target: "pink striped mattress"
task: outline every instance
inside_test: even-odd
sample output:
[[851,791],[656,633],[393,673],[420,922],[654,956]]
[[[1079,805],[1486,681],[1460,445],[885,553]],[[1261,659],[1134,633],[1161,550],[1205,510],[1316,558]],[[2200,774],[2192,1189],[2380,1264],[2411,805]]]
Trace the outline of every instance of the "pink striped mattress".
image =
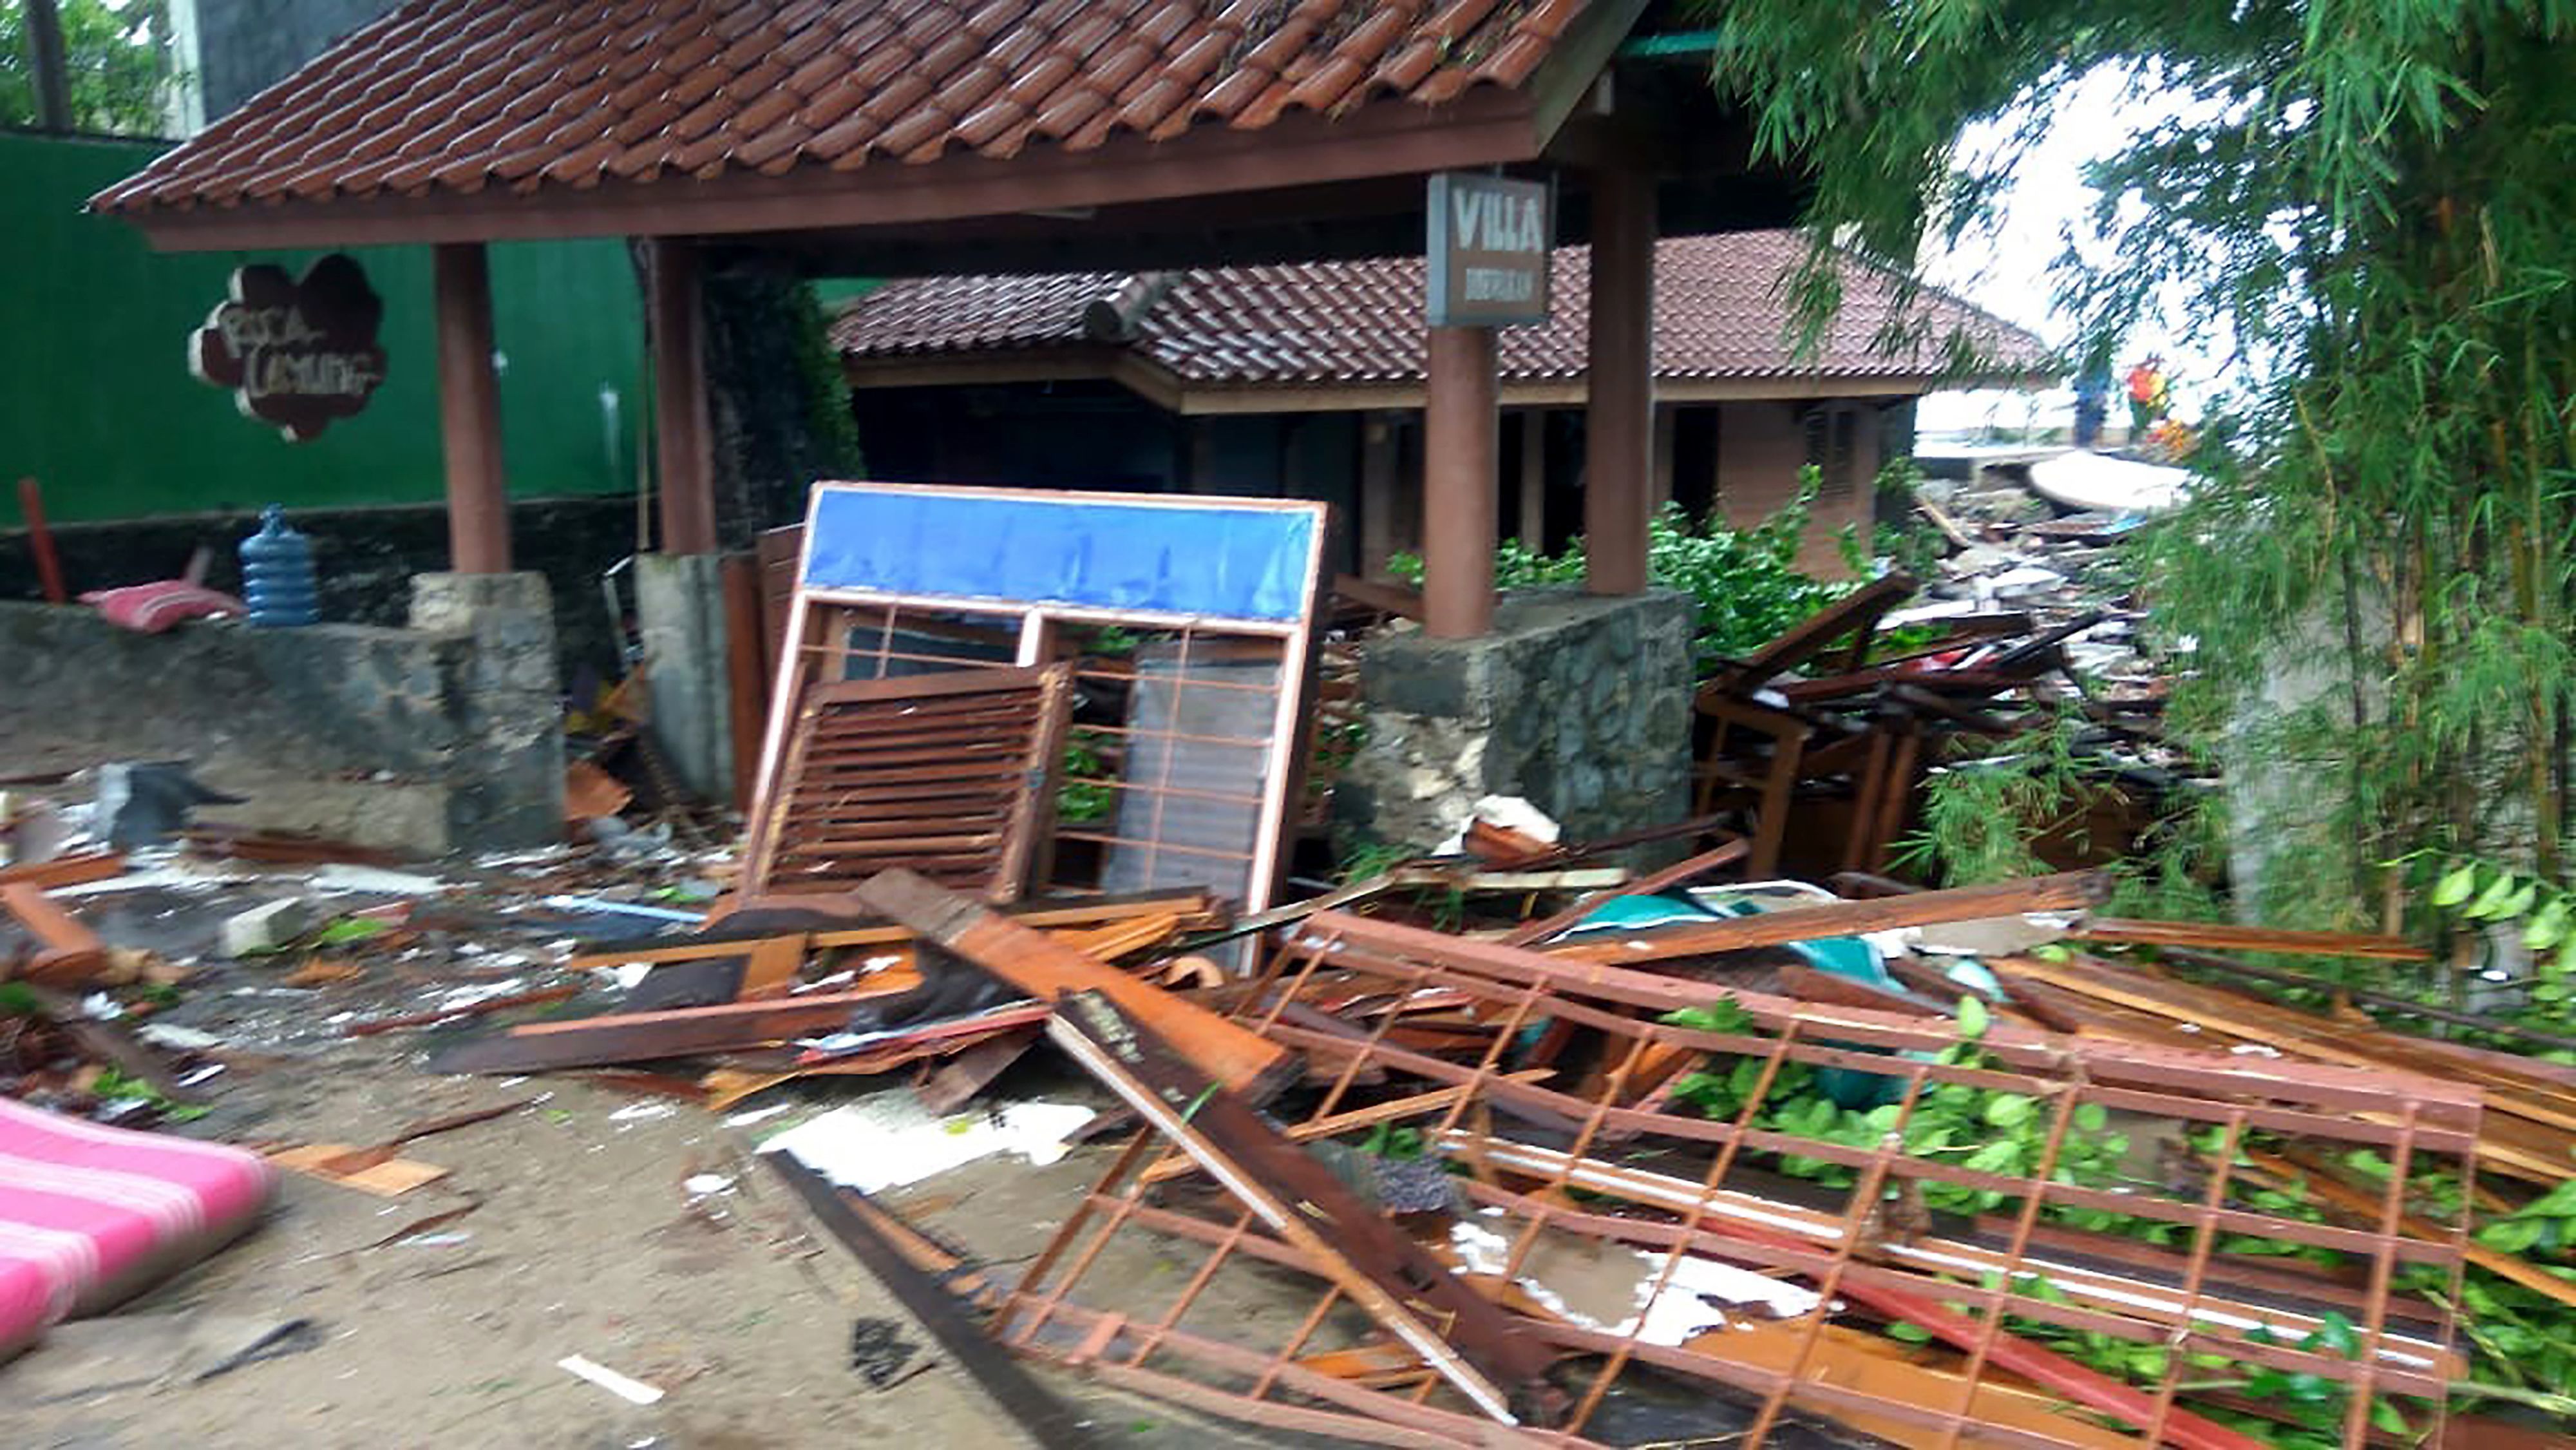
[[256,1154],[225,1146],[95,1124],[0,1099],[0,1360],[28,1346],[51,1322],[105,1309],[220,1248],[252,1226],[274,1187],[273,1169]]

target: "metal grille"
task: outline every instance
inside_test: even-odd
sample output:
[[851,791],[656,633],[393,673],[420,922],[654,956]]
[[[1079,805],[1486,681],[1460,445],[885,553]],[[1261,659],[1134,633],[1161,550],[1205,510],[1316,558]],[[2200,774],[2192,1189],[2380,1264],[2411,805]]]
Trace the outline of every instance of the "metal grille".
[[[1633,1416],[1664,1413],[1660,1438],[1772,1444],[1802,1416],[1919,1447],[2259,1444],[2213,1416],[2283,1414],[2279,1405],[2186,1384],[2314,1376],[2342,1444],[2366,1444],[2375,1413],[2438,1437],[2445,1388],[2463,1369],[2452,1337],[2467,1219],[2408,1201],[2410,1177],[2436,1167],[2466,1184],[2481,1113],[2477,1090],[2438,1081],[2239,1055],[2170,1052],[1998,1027],[1970,1044],[1945,1023],[1748,993],[1323,912],[1246,988],[1244,1020],[1308,1056],[1317,1090],[1288,1130],[1364,1180],[1387,1172],[1384,1150],[1398,1128],[1436,1160],[1461,1209],[1447,1230],[1459,1269],[1557,1351],[1564,1410],[1549,1427],[1500,1428],[1460,1389],[1321,1283],[1318,1264],[1141,1137],[1070,1218],[1009,1303],[999,1330],[1014,1346],[1240,1418],[1394,1444],[1634,1441]],[[1863,1074],[1885,1085],[1875,1142],[1826,1141],[1765,1119],[1786,1078],[1822,1071]],[[2278,1148],[2378,1155],[2390,1188],[2356,1211],[2289,1212],[2274,1187]],[[2043,1131],[2028,1157],[1908,1135],[1926,1105],[1965,1093]],[[2063,1182],[2069,1143],[2109,1124],[2137,1145],[2136,1182]],[[1681,1107],[1674,1088],[1692,1072],[1743,1076],[1740,1106],[1716,1119]],[[1243,1281],[1320,1288],[1306,1307],[1246,1313]],[[2125,1374],[2108,1374],[2045,1345],[2050,1338],[2103,1358],[2126,1345]],[[1930,1345],[1907,1350],[1855,1319],[1914,1324]],[[1938,1184],[1966,1208],[1925,1212],[1921,1195]],[[1690,1430],[1671,1424],[1674,1403],[1716,1418]],[[1605,1261],[1626,1275],[1605,1297],[1596,1282]],[[1783,1177],[1790,1160],[1831,1171]]]

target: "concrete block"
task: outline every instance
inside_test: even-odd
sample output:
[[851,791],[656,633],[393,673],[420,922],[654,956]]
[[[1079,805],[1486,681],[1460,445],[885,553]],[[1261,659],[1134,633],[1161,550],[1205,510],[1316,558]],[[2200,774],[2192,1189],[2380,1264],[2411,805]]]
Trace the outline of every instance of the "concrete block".
[[1515,593],[1501,600],[1493,633],[1470,641],[1436,641],[1405,633],[1372,640],[1363,654],[1362,690],[1368,709],[1370,736],[1335,788],[1335,824],[1349,835],[1427,847],[1456,829],[1480,795],[1520,795],[1561,822],[1575,840],[1679,821],[1688,810],[1692,601],[1674,592],[1608,600],[1557,588]]
[[720,558],[712,555],[641,555],[635,559],[637,622],[651,689],[651,727],[656,743],[688,789],[709,802],[730,803],[734,782],[728,654]]
[[301,897],[292,897],[273,901],[226,919],[221,930],[222,955],[236,959],[278,949],[312,928],[316,916],[311,905]]

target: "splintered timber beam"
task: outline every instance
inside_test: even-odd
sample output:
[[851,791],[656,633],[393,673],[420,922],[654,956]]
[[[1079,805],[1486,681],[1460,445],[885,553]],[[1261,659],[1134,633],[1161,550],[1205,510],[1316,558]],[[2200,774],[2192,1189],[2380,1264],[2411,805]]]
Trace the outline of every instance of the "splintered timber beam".
[[2095,918],[2070,935],[2079,940],[2103,944],[2119,944],[2314,955],[2396,961],[2424,961],[2432,959],[2431,950],[2403,938],[2322,931],[2294,930],[2229,924]]
[[533,1024],[450,1048],[430,1059],[430,1070],[443,1073],[518,1073],[649,1060],[747,1048],[835,1030],[845,1025],[855,1005],[892,996],[918,984],[909,973],[870,990]]
[[1300,1069],[1292,1053],[1245,1028],[1180,997],[1132,977],[1090,955],[1029,928],[907,870],[897,868],[877,874],[856,888],[855,896],[867,906],[965,958],[1043,1002],[1056,1002],[1066,993],[1095,990],[1174,1045],[1188,1059],[1231,1090],[1261,1101],[1291,1080]]
[[2047,911],[2077,911],[2107,900],[2111,884],[2106,873],[2087,871],[1948,890],[1796,908],[1731,919],[1653,936],[1577,943],[1549,949],[1548,956],[1591,962],[1632,963],[1666,960],[1884,930]]
[[1309,1256],[1317,1270],[1488,1416],[1501,1424],[1548,1423],[1562,1413],[1565,1397],[1546,1381],[1551,1353],[1500,1309],[1474,1292],[1325,1168],[1266,1124],[1245,1101],[1202,1074],[1099,991],[1070,992],[1048,1027],[1050,1038],[1287,1242]]

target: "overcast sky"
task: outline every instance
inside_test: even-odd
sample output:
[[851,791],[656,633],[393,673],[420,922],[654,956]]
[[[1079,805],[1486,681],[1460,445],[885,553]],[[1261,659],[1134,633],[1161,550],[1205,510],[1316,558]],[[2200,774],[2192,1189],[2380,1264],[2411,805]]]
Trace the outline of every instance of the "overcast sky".
[[[1926,278],[2061,346],[2073,342],[2074,321],[2056,309],[2051,271],[2075,228],[2091,240],[2087,215],[2096,195],[2081,179],[2085,164],[2118,148],[2138,129],[2169,113],[2152,99],[2131,97],[2119,78],[2099,74],[2054,93],[2048,130],[2022,158],[1994,229],[1951,250],[1932,253],[1921,260]],[[2215,365],[2166,327],[2148,327],[2131,337],[2114,354],[2120,369],[2150,353],[2161,353],[2175,382],[2177,411],[2191,415]],[[1974,427],[1989,421],[2016,426],[2030,403],[2005,395],[1980,393],[1927,399],[1920,425],[1928,430]],[[1965,143],[1973,152],[1996,145],[1997,133],[1972,134]],[[2041,400],[2042,411],[2063,410],[2071,400],[2063,394]]]

